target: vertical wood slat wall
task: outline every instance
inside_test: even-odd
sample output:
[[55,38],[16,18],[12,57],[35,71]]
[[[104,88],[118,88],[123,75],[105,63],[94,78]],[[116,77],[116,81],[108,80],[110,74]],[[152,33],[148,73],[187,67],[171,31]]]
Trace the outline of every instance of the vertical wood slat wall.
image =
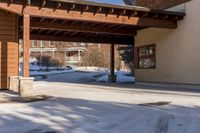
[[19,55],[18,36],[18,20],[16,15],[5,12],[1,10],[0,11],[0,89],[7,89],[9,85],[9,77],[12,76],[18,76],[19,72]]

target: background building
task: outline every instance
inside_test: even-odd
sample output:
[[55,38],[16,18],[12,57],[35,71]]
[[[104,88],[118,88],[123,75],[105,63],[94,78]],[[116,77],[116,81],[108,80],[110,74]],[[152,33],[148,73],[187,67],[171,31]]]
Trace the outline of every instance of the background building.
[[[64,60],[64,62],[62,62],[66,65],[80,65],[82,60],[83,53],[88,46],[93,44],[69,42],[65,42],[47,41],[42,41],[32,40],[30,46],[30,54],[31,58],[36,58],[41,62],[39,63],[43,64],[43,60],[42,59],[46,57],[50,57],[50,59],[59,60],[59,61]],[[22,56],[23,49],[22,44],[22,39],[20,42],[20,55]]]
[[[32,40],[30,46],[30,56],[32,60],[33,58],[37,59],[39,64],[46,66],[52,65],[53,66],[78,66],[82,65],[97,66],[105,67],[109,68],[109,45],[103,44],[83,43],[71,42],[67,42],[47,41],[42,41]],[[120,58],[119,51],[117,50],[119,46],[116,45],[115,50],[116,58],[115,56],[116,64],[117,64],[116,68],[120,68],[121,59]],[[21,56],[22,58],[23,54],[22,40],[20,40],[20,58]],[[96,59],[91,59],[94,58]]]

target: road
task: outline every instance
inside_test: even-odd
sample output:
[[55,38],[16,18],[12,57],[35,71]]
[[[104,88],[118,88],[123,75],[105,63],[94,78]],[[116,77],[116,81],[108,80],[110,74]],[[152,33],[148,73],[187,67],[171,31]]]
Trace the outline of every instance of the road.
[[[140,86],[140,88],[132,84],[124,85],[126,84],[117,84],[119,85],[105,83],[99,84],[91,84],[85,81],[92,79],[97,73],[74,72],[76,73],[61,74],[48,76],[48,79],[34,82],[34,94],[39,95],[43,94],[51,96],[53,97],[45,101],[26,103],[0,104],[0,133],[198,133],[200,130],[200,93],[188,92],[180,92],[155,89],[151,88],[151,89]],[[80,83],[83,78],[85,82]]]

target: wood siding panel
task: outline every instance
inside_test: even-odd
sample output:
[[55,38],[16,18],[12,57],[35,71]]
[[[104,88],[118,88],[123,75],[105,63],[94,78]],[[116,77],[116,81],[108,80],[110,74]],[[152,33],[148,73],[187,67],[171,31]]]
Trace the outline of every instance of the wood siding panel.
[[9,77],[12,76],[16,76],[20,73],[18,72],[19,68],[19,62],[18,64],[19,58],[19,54],[18,39],[18,34],[17,30],[16,30],[18,26],[17,21],[17,16],[14,15],[0,10],[0,89],[4,89],[8,88],[9,81]]

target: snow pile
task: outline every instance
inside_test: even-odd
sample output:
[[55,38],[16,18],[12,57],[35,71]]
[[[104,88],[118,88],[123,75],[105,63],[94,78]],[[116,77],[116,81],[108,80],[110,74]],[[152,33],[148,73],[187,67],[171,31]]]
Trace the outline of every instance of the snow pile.
[[[76,71],[71,68],[67,67],[47,67],[36,65],[36,63],[34,62],[30,62],[30,67],[29,71],[30,69],[30,74],[31,76],[40,75],[56,74],[63,73],[72,72]],[[21,61],[19,69],[20,75],[22,75],[23,65],[23,64]]]
[[109,70],[107,68],[97,67],[94,66],[90,67],[83,66],[81,67],[76,67],[72,68],[78,71],[82,71],[93,72],[106,72]]
[[30,71],[30,75],[34,76],[37,75],[44,75],[55,74],[66,73],[70,72],[74,72],[76,70],[66,68],[64,69],[63,69],[58,70],[60,69],[56,70],[40,71]]
[[38,71],[44,69],[46,67],[43,67],[36,65],[32,63],[30,63],[30,71]]
[[[118,71],[114,74],[117,76],[117,83],[122,83],[135,82],[135,77],[133,77],[130,73],[122,71]],[[98,81],[96,82],[108,82],[108,75],[105,75],[100,78],[96,80]]]

